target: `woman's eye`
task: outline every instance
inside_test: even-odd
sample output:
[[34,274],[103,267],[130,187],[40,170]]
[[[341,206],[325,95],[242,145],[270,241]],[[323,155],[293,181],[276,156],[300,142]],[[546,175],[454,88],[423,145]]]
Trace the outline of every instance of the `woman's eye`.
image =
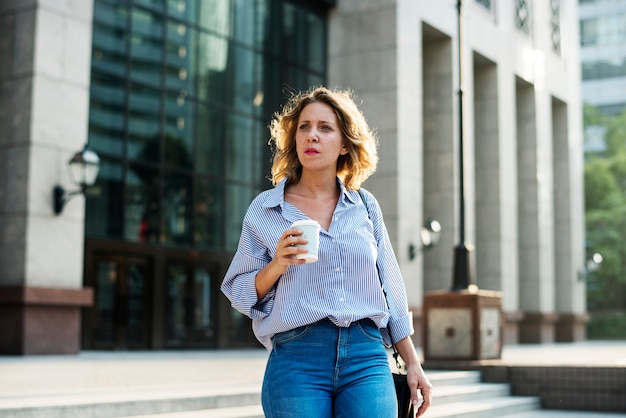
[[309,126],[306,124],[301,124],[300,126],[299,124],[299,129],[303,130],[307,128]]
[[331,127],[329,126],[322,126],[321,129],[323,130],[330,131],[331,129]]

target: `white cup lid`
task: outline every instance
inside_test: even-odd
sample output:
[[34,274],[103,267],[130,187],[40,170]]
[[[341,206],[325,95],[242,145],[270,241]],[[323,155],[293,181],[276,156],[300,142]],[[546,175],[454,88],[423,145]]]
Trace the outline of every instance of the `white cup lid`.
[[309,220],[305,219],[304,220],[300,220],[293,223],[292,223],[291,227],[304,226],[313,226],[320,227],[319,223],[317,221],[308,219]]

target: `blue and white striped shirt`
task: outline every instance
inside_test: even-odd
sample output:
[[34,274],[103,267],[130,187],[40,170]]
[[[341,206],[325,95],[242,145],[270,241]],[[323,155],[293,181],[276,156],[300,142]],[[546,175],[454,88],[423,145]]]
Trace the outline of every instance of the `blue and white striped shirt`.
[[[382,331],[387,346],[413,334],[412,316],[408,309],[404,282],[386,229],[378,202],[372,194],[361,188],[369,210],[369,215],[358,191],[348,191],[339,179],[341,193],[328,231],[321,229],[319,243],[319,258],[317,262],[289,267],[263,299],[258,300],[255,284],[256,274],[275,257],[277,242],[284,231],[295,221],[309,218],[298,209],[284,200],[285,181],[258,195],[249,206],[244,219],[238,248],[220,288],[231,302],[233,307],[252,319],[253,330],[257,338],[269,351],[272,347],[271,340],[273,335],[327,318],[340,327],[347,327],[353,322],[366,318],[372,319]],[[377,272],[377,266],[387,295],[388,309]]]

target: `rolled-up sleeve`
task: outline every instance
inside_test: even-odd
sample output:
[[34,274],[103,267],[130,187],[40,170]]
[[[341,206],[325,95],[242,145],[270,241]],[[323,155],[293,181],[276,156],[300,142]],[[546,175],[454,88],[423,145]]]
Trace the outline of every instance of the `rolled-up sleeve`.
[[275,291],[273,288],[263,299],[259,300],[257,294],[255,282],[257,273],[269,263],[270,259],[266,249],[266,245],[248,219],[249,213],[244,220],[237,250],[221,285],[221,289],[236,310],[253,319],[260,319],[266,317],[271,311],[274,299]]

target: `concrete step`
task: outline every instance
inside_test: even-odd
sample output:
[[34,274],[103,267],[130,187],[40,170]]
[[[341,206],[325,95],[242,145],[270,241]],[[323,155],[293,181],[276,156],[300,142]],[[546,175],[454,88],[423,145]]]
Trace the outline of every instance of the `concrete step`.
[[[129,391],[104,391],[76,394],[58,393],[7,400],[0,400],[0,418],[103,418],[124,417],[149,418],[263,418],[263,413],[260,404],[260,384],[203,387],[187,386],[137,389]],[[426,417],[439,418],[461,417],[466,418],[501,417],[513,413],[539,409],[539,400],[534,398],[511,397],[508,384],[480,383],[480,373],[476,371],[426,371],[435,388],[435,401]]]
[[[457,417],[470,418],[481,417],[500,417],[513,412],[536,410],[539,406],[538,400],[534,398],[514,398],[509,396],[510,392],[509,386],[505,384],[480,383],[480,373],[475,371],[435,371],[428,374],[435,388],[435,404],[425,417],[438,417],[442,418]],[[141,416],[136,418],[249,418],[263,417],[261,406],[250,406],[242,408],[222,408],[216,409]]]
[[[134,418],[264,418],[264,414],[261,405],[252,405],[250,406],[235,407],[201,410],[162,414],[156,414],[136,416],[131,416]],[[132,417],[123,417],[126,418],[130,418]]]
[[[143,390],[115,391],[100,391],[92,393],[71,394],[65,393],[52,393],[45,395],[29,396],[0,400],[0,418],[107,418],[204,410],[217,410],[223,408],[260,405],[260,390],[258,385],[238,385],[219,388],[178,387],[156,388],[147,388]],[[241,418],[250,418],[257,415],[242,415]]]
[[509,396],[505,397],[490,398],[459,402],[455,402],[440,404],[436,401],[426,414],[427,418],[494,418],[507,417],[512,414],[530,411],[537,411],[540,407],[539,399],[534,397],[515,397]]
[[459,385],[480,383],[481,375],[479,371],[456,371],[434,370],[427,370],[426,374],[431,382],[432,382],[434,387],[439,387],[451,385]]
[[582,411],[560,410],[536,410],[538,411],[523,412],[511,415],[507,415],[506,418],[624,418],[624,413],[596,412],[598,411]]
[[440,386],[435,386],[434,396],[437,404],[444,404],[482,399],[505,397],[510,396],[510,386],[506,384],[480,383]]
[[480,383],[480,372],[476,371],[428,371],[427,374],[434,387],[434,393],[433,404],[425,416],[429,418],[479,418],[504,417],[514,413],[537,410],[540,406],[538,398],[530,397],[510,397],[510,386],[506,384]]
[[[465,399],[474,399],[504,395],[508,394],[508,386],[500,384],[479,384],[480,374],[476,371],[434,371],[428,374],[430,379],[435,387],[442,388],[437,393],[438,398],[441,394],[441,399],[447,402],[452,399],[460,400]],[[237,408],[221,408],[182,412],[136,416],[133,418],[246,418],[250,418],[263,417],[262,409],[260,405]]]

